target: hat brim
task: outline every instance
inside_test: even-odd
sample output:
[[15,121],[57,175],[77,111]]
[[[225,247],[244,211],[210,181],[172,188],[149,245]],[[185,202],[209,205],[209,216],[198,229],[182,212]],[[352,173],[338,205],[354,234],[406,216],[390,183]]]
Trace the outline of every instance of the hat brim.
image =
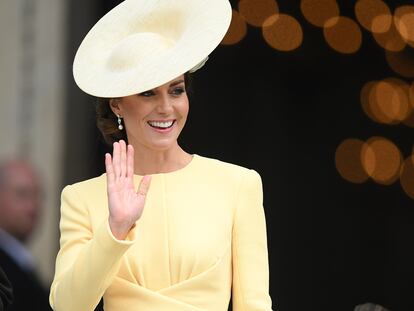
[[111,98],[126,96],[135,94],[152,89],[166,83],[190,70],[205,59],[218,45],[225,35],[231,21],[232,11],[229,0],[126,0],[110,11],[95,24],[85,37],[78,49],[73,64],[73,74],[76,83],[83,91],[93,96]]

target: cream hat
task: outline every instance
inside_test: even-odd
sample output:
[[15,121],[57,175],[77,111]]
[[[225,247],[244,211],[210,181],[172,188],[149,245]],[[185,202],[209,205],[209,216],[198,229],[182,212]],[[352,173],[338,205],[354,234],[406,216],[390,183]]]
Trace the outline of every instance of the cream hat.
[[78,86],[85,92],[94,96],[111,98],[131,95],[155,88],[189,71],[194,71],[203,65],[210,53],[216,48],[223,38],[230,24],[232,13],[231,5],[228,0],[126,0],[110,11],[95,24],[85,37],[79,47],[74,60],[73,69],[74,78]]

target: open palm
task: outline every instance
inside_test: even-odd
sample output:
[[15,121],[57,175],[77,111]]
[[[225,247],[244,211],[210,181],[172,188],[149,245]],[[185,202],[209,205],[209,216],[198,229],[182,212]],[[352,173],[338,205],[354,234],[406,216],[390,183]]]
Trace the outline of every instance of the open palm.
[[127,146],[125,142],[122,140],[113,144],[113,157],[109,154],[105,154],[105,163],[107,179],[107,188],[109,212],[109,225],[114,236],[119,239],[124,239],[137,220],[141,217],[145,203],[146,195],[150,184],[151,176],[147,175],[143,177],[137,191],[134,187],[134,150],[131,144]]

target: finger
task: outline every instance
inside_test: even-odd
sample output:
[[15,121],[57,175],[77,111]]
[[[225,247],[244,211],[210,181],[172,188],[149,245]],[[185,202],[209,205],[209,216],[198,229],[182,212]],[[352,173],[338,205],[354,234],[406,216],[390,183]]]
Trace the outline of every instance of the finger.
[[113,183],[114,179],[114,174],[112,162],[111,155],[108,153],[106,153],[105,156],[105,164],[107,179],[107,183],[109,184]]
[[137,193],[137,194],[145,197],[146,196],[150,186],[151,180],[151,175],[144,175],[139,185],[139,187]]
[[120,147],[118,142],[115,142],[113,145],[113,163],[115,179],[119,177],[121,173],[120,164]]
[[133,178],[134,172],[134,149],[132,145],[128,145],[127,154],[127,177],[129,178]]
[[121,170],[121,176],[124,177],[126,176],[127,172],[127,163],[126,148],[126,144],[124,140],[120,140],[120,144],[121,164],[120,162]]

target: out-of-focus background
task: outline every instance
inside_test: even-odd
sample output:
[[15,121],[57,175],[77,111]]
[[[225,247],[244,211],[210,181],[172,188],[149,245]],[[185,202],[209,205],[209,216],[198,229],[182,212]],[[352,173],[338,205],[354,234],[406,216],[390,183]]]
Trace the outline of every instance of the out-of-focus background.
[[[256,169],[263,178],[269,249],[271,294],[275,309],[287,311],[306,310],[351,310],[364,303],[378,304],[392,311],[414,311],[413,289],[414,273],[414,163],[412,155],[414,131],[414,3],[410,0],[369,0],[347,1],[321,0],[232,0],[233,19],[230,29],[222,43],[212,54],[205,67],[194,75],[189,119],[180,141],[189,152],[216,158]],[[81,92],[73,81],[71,67],[74,55],[82,39],[95,22],[120,1],[110,0],[15,0],[0,2],[0,160],[21,157],[29,159],[40,173],[43,184],[43,207],[41,220],[29,242],[29,248],[36,261],[42,281],[48,287],[53,277],[55,257],[58,249],[59,199],[63,186],[103,173],[103,154],[109,150],[95,127],[93,98]]]

